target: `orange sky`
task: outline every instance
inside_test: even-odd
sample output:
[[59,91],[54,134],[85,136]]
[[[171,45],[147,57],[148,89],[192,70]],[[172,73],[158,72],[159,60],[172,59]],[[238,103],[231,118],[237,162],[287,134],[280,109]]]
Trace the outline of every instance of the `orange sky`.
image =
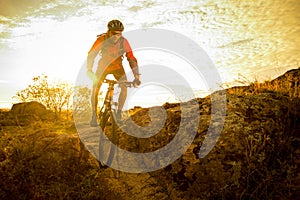
[[[278,1],[280,0],[268,1],[258,0],[229,3],[225,0],[205,1],[179,1],[175,0],[167,1],[162,0],[133,2],[128,0],[118,1],[97,2],[90,0],[85,1],[79,0],[69,2],[61,0],[52,2],[37,0],[16,0],[12,1],[4,0],[0,4],[0,107],[11,105],[11,98],[17,91],[26,87],[34,76],[44,73],[50,76],[70,81],[74,81],[84,62],[87,53],[94,40],[96,35],[106,31],[106,24],[110,19],[117,18],[123,21],[126,31],[143,28],[163,28],[181,33],[192,39],[204,48],[215,64],[224,82],[232,81],[242,74],[250,79],[257,78],[270,79],[282,74],[288,69],[299,67],[300,33],[300,1],[296,0]],[[152,55],[139,54],[139,63],[143,64],[148,62]]]

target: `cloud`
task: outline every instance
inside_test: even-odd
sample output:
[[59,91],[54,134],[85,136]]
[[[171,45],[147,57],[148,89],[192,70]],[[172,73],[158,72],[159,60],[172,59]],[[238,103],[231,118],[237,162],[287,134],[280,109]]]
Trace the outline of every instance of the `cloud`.
[[31,11],[40,6],[43,1],[37,0],[25,0],[27,1],[21,0],[4,0],[0,1],[0,14],[1,12],[3,16],[8,17],[18,16],[22,16],[27,13]]
[[13,19],[14,22],[26,22],[29,20],[28,17],[31,18],[37,17],[38,18],[49,16],[56,19],[63,20],[69,17],[76,16],[81,16],[87,12],[86,7],[91,5],[89,4],[96,4],[88,1],[80,1],[82,0],[72,1],[58,0],[54,1],[48,0],[0,0],[0,24],[4,24],[8,22],[1,20],[5,18],[11,20]]
[[6,80],[1,80],[0,78],[0,84],[5,84],[10,82]]

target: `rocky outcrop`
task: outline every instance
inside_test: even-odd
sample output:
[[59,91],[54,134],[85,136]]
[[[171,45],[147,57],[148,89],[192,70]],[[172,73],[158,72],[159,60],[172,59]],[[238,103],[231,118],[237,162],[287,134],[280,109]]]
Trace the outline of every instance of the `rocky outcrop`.
[[[293,82],[285,83],[284,78],[280,78],[271,85],[250,86],[226,90],[226,118],[220,137],[211,152],[203,158],[199,158],[199,153],[209,128],[212,117],[211,102],[210,96],[205,98],[197,99],[199,106],[189,108],[199,110],[200,119],[197,134],[192,144],[184,154],[172,164],[157,171],[148,173],[150,182],[145,187],[152,190],[163,199],[264,199],[281,198],[294,199],[300,195],[297,188],[300,183],[299,173],[300,169],[300,102],[297,83],[300,76],[293,76],[300,71],[299,69],[290,71],[282,77],[293,77]],[[153,137],[147,139],[137,139],[125,133],[131,131],[137,134],[140,130],[135,127],[120,130],[120,147],[132,152],[149,152],[154,151],[168,144],[178,132],[179,122],[184,118],[180,110],[180,104],[173,104],[167,103],[162,107],[166,113],[166,122],[162,129]],[[156,117],[155,109],[139,108],[132,112],[131,120],[135,122],[141,127],[146,127],[152,123],[151,129],[155,130]],[[111,179],[109,182],[131,184],[130,174],[127,178]],[[285,84],[289,84],[294,92],[291,96],[290,90],[283,90]],[[128,160],[128,165],[133,164],[135,160]],[[127,192],[119,188],[120,195]],[[136,195],[143,194],[142,188]],[[155,113],[149,114],[150,110]],[[157,124],[161,126],[158,120]],[[145,199],[150,198],[148,195]]]
[[[300,74],[300,68],[296,69],[292,69],[288,71],[282,75],[278,77],[271,81],[270,81],[273,85],[277,84],[282,87],[285,87],[285,89],[291,90],[289,89],[298,90],[299,92],[300,84],[300,79],[299,81]],[[287,85],[289,87],[286,87]]]
[[28,125],[37,121],[53,121],[57,119],[57,116],[52,111],[48,110],[45,106],[38,102],[34,101],[30,102],[26,102],[14,104],[9,112],[5,113],[7,114],[2,116],[0,120],[0,124],[4,126],[11,125],[19,125],[23,126],[24,125]]
[[[199,158],[199,153],[211,121],[210,98],[198,99],[200,118],[198,133],[194,141],[187,151],[177,160],[172,164],[158,171],[148,173],[152,179],[156,180],[156,187],[165,188],[163,193],[166,198],[179,199],[216,199],[220,198],[231,199],[257,199],[270,198],[285,193],[290,182],[295,186],[300,183],[300,178],[298,174],[300,154],[300,125],[296,125],[300,118],[299,113],[295,116],[295,110],[299,110],[300,104],[291,100],[287,96],[273,92],[248,95],[227,94],[227,105],[226,120],[219,139],[211,152],[205,158]],[[166,125],[156,137],[147,140],[135,139],[125,134],[120,138],[121,147],[134,152],[149,152],[157,150],[168,143],[178,131],[178,119],[180,122],[180,108],[178,104],[173,106],[169,104],[166,108],[167,118]],[[148,109],[137,111],[132,118],[138,119],[141,126],[149,123]],[[295,187],[291,194],[298,194]],[[268,191],[263,191],[268,187]]]

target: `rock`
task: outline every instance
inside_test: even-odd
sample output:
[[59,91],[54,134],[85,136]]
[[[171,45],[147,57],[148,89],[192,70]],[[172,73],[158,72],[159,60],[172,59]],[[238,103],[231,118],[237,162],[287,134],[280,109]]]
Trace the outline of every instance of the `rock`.
[[30,114],[41,115],[46,112],[46,107],[40,103],[39,103],[35,101],[31,101],[33,102],[28,102],[13,104],[12,108],[11,109],[11,113],[15,115],[22,114]]
[[[224,126],[218,121],[211,123],[212,115],[222,115],[225,113],[211,112],[211,102],[209,97],[198,99],[199,106],[191,109],[199,109],[200,119],[197,135],[193,143],[180,159],[156,173],[150,173],[154,179],[159,180],[160,187],[164,188],[169,197],[197,199],[230,198],[240,198],[234,194],[244,194],[245,199],[258,189],[263,193],[263,188],[259,189],[259,184],[254,183],[259,179],[258,183],[263,182],[268,178],[267,176],[271,171],[277,179],[273,179],[268,187],[275,183],[280,185],[274,191],[279,191],[284,187],[288,180],[285,178],[287,171],[279,168],[279,166],[284,165],[292,166],[299,165],[296,160],[291,159],[300,157],[299,151],[294,150],[298,145],[300,128],[297,124],[300,117],[299,107],[300,103],[299,98],[291,98],[287,95],[281,92],[265,90],[253,90],[248,87],[227,90],[226,117]],[[183,116],[181,114],[179,104],[167,104],[163,105],[168,117],[164,126],[156,135],[146,140],[141,140],[131,138],[122,133],[120,140],[120,146],[126,146],[127,149],[134,152],[149,152],[154,151],[166,145],[178,131],[178,123]],[[199,152],[201,148],[205,148],[203,142],[207,132],[212,124],[216,130],[221,130],[221,134],[217,142],[209,154],[203,158],[199,158]],[[132,117],[140,126],[149,123],[149,119],[147,115],[149,108],[139,108],[138,112],[134,112]],[[265,175],[252,175],[258,170]],[[211,138],[212,142],[207,142],[214,145],[215,138]],[[294,168],[290,173],[296,173]],[[223,187],[226,191],[219,191]],[[249,181],[253,181],[249,187]],[[218,108],[218,101],[215,106]],[[172,187],[168,186],[171,182]],[[165,157],[171,156],[171,153]],[[243,190],[247,187],[247,191]]]
[[38,102],[34,101],[30,102],[27,102],[14,104],[9,112],[10,118],[14,119],[14,122],[19,125],[27,125],[33,122],[38,120],[49,121],[53,121],[57,118],[55,114],[51,111],[46,109],[46,107],[42,104]]

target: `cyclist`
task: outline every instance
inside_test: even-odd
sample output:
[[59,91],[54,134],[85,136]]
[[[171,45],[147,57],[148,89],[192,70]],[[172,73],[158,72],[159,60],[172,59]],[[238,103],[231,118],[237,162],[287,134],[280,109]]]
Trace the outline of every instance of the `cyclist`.
[[[93,77],[93,86],[91,98],[92,110],[92,119],[89,126],[98,126],[97,121],[97,116],[98,94],[101,87],[103,81],[108,74],[112,74],[117,81],[128,81],[122,64],[123,55],[125,54],[129,63],[129,64],[134,76],[134,81],[135,86],[140,85],[140,77],[138,65],[137,60],[134,55],[132,51],[131,47],[127,39],[122,36],[122,32],[124,29],[122,22],[118,20],[112,20],[108,22],[107,27],[108,28],[107,32],[97,36],[96,40],[88,53],[87,60],[87,72],[88,76]],[[127,87],[120,85],[121,89],[118,101],[117,119],[121,119],[121,111],[123,107],[126,100],[127,94]],[[95,75],[93,72],[93,67],[94,61],[99,53],[101,57],[98,63],[98,65]]]

